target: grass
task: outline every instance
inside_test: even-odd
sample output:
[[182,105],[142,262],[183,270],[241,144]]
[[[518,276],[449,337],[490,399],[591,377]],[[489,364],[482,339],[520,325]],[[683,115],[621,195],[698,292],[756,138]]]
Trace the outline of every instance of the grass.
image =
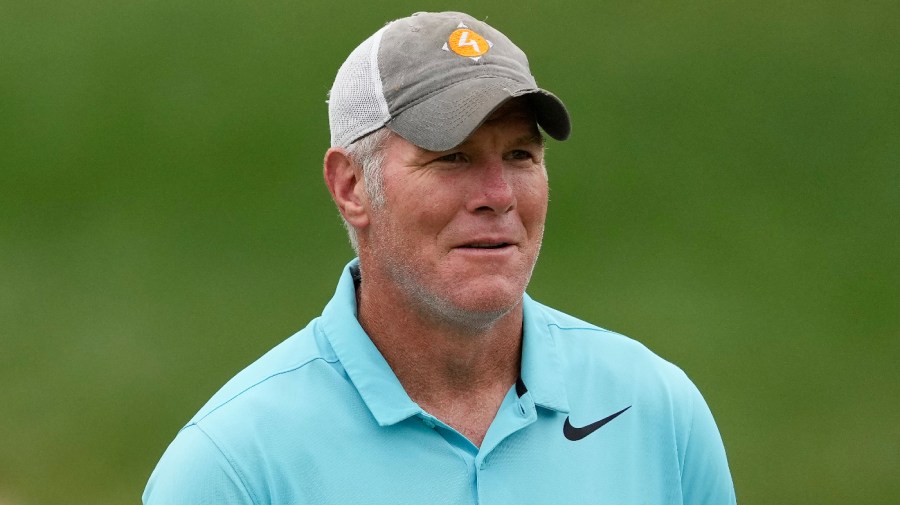
[[[644,1],[558,6],[535,2],[461,5],[499,27],[528,51],[538,81],[565,99],[573,115],[574,137],[548,146],[552,199],[544,250],[529,291],[536,299],[634,337],[685,369],[706,395],[723,433],[741,503],[893,503],[900,497],[898,427],[900,305],[898,255],[900,95],[895,3],[706,3],[686,5]],[[351,48],[389,18],[442,6],[439,2],[387,5],[376,14],[359,3],[317,7],[285,2],[255,4],[146,2],[15,3],[0,8],[0,359],[0,501],[29,505],[64,501],[102,504],[135,501],[159,455],[181,425],[232,374],[313,318],[331,295],[340,268],[352,255],[320,178],[321,158],[328,141],[324,98],[338,65]]]

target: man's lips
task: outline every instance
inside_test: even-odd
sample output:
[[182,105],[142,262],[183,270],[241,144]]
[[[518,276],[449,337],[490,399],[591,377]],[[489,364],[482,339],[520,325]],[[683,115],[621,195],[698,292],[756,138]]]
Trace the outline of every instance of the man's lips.
[[485,250],[494,250],[516,245],[515,241],[509,238],[503,237],[498,238],[483,238],[467,241],[454,247],[460,249]]
[[505,242],[500,243],[471,244],[460,246],[464,248],[481,249],[496,249],[508,246],[509,244]]

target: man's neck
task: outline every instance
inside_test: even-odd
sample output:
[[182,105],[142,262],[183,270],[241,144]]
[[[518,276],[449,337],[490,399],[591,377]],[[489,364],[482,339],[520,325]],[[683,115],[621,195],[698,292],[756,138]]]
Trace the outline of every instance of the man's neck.
[[476,445],[480,444],[504,397],[518,377],[522,342],[522,302],[490,325],[465,326],[446,322],[413,309],[415,303],[404,299],[400,290],[389,286],[376,286],[362,282],[357,291],[360,323],[387,361],[411,398],[428,412],[456,429]]

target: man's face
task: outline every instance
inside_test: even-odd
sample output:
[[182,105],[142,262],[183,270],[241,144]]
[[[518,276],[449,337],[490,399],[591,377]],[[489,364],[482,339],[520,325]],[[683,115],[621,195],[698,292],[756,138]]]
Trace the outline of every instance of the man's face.
[[539,253],[548,201],[548,183],[543,161],[543,144],[531,113],[520,101],[510,101],[496,112],[459,147],[443,152],[425,151],[394,134],[386,144],[383,170],[386,204],[373,209],[361,252],[364,270],[377,269],[398,288],[403,299],[396,302],[410,304],[424,316],[453,323],[490,323],[519,304]]

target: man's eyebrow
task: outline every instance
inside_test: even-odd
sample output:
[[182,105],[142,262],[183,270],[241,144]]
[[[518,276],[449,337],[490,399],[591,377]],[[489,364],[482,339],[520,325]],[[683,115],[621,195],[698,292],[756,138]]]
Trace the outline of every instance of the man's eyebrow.
[[519,136],[510,143],[514,145],[529,144],[535,144],[543,147],[544,143],[544,136],[539,132],[535,132]]

